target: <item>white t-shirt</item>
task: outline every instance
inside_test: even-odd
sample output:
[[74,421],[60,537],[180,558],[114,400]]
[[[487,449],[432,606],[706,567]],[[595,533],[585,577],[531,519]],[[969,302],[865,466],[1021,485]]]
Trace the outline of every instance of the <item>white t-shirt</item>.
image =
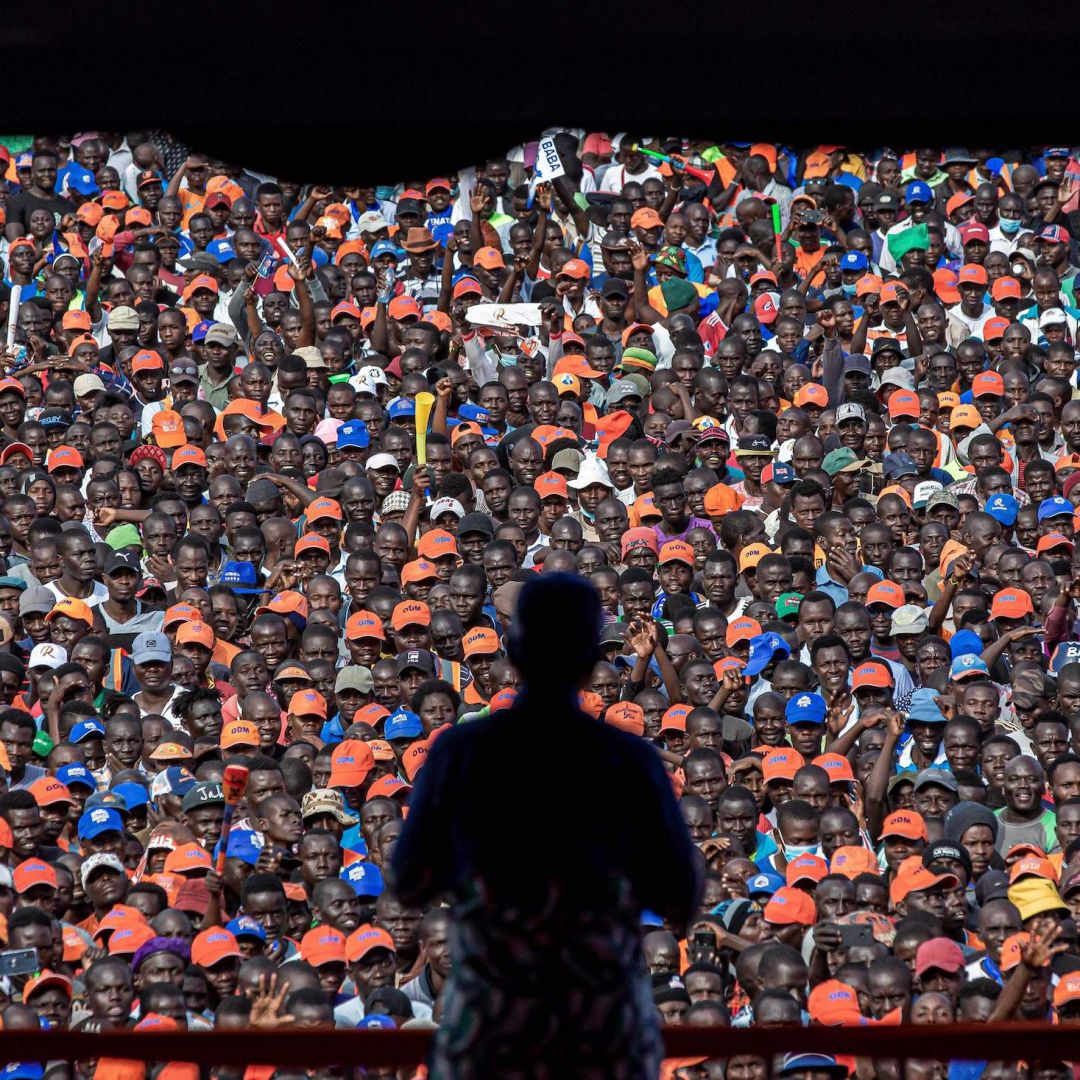
[[[81,598],[90,608],[95,608],[108,598],[108,590],[101,582],[94,581],[92,594],[86,598]],[[51,591],[58,601],[68,597],[59,586],[59,578],[48,583],[45,587]]]

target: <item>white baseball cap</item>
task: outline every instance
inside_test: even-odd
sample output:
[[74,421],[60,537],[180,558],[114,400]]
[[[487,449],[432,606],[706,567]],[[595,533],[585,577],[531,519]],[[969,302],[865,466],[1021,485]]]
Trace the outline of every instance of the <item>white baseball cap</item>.
[[68,653],[64,647],[51,643],[46,642],[37,644],[32,650],[28,662],[28,669],[42,666],[51,669],[55,669],[68,662]]

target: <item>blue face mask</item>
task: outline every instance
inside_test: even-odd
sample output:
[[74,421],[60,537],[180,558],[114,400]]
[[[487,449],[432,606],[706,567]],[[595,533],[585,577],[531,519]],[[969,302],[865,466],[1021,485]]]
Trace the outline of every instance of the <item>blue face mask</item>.
[[857,288],[856,284],[842,284],[842,291],[845,297],[853,299],[857,296]]
[[785,857],[789,863],[805,855],[811,855],[820,856],[821,853],[819,844],[807,845],[791,845],[784,842],[783,849]]
[[1010,235],[1017,233],[1021,228],[1021,219],[1009,219],[1003,217],[999,219],[999,225],[1003,233]]

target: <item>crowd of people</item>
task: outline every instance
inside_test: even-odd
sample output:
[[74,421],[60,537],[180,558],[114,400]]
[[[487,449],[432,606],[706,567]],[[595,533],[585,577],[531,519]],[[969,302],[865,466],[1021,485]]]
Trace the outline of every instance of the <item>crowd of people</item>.
[[[655,907],[628,901],[633,930],[612,957],[598,941],[567,963],[567,1001],[614,970],[646,973],[662,1025],[929,1025],[1021,1019],[1080,1024],[1080,641],[1074,536],[1080,499],[1080,156],[1070,148],[861,150],[560,132],[444,177],[413,177],[394,187],[336,186],[256,175],[154,132],[37,136],[13,153],[2,147],[0,458],[0,962],[3,1029],[414,1028],[466,1022],[446,1001],[471,942],[439,882],[452,876],[438,850],[426,877],[405,822],[441,735],[513,710],[523,679],[511,647],[520,592],[540,574],[573,575],[592,586],[605,621],[578,708],[651,754],[682,814],[677,832],[644,829],[640,859],[687,874]],[[848,1077],[929,1080],[1005,1075],[1072,1079],[1067,1063],[894,1062],[798,1055],[667,1060],[663,1074],[681,1080]],[[556,820],[572,828],[577,787],[600,783],[535,726],[535,757],[496,768],[545,768]],[[526,934],[485,968],[487,1009],[506,1015]],[[8,1065],[5,1080],[91,1076],[96,1066],[60,1061]],[[222,845],[227,765],[247,768],[246,790]],[[96,1080],[132,1075],[103,1058]]]

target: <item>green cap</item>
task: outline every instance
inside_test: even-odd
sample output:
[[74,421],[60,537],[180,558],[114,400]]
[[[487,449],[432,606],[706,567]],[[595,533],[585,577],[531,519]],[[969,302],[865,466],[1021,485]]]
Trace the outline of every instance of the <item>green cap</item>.
[[698,292],[691,283],[681,278],[670,277],[661,285],[661,293],[669,313],[686,306],[698,300]]
[[799,607],[804,595],[797,592],[787,592],[780,595],[777,599],[775,603],[776,612],[779,619],[783,620],[793,616],[797,616]]
[[926,223],[920,223],[890,235],[887,240],[887,245],[890,253],[897,262],[906,254],[913,250],[927,250],[929,246],[928,228]]
[[868,463],[863,459],[859,458],[850,447],[843,447],[829,453],[824,459],[821,467],[830,477],[842,472],[855,471],[864,467]]
[[41,758],[47,758],[47,757],[55,745],[46,731],[38,731],[32,743],[32,750],[35,755]]
[[137,527],[132,524],[124,524],[116,527],[109,532],[105,540],[106,544],[115,551],[121,550],[130,547],[142,548],[142,541]]

